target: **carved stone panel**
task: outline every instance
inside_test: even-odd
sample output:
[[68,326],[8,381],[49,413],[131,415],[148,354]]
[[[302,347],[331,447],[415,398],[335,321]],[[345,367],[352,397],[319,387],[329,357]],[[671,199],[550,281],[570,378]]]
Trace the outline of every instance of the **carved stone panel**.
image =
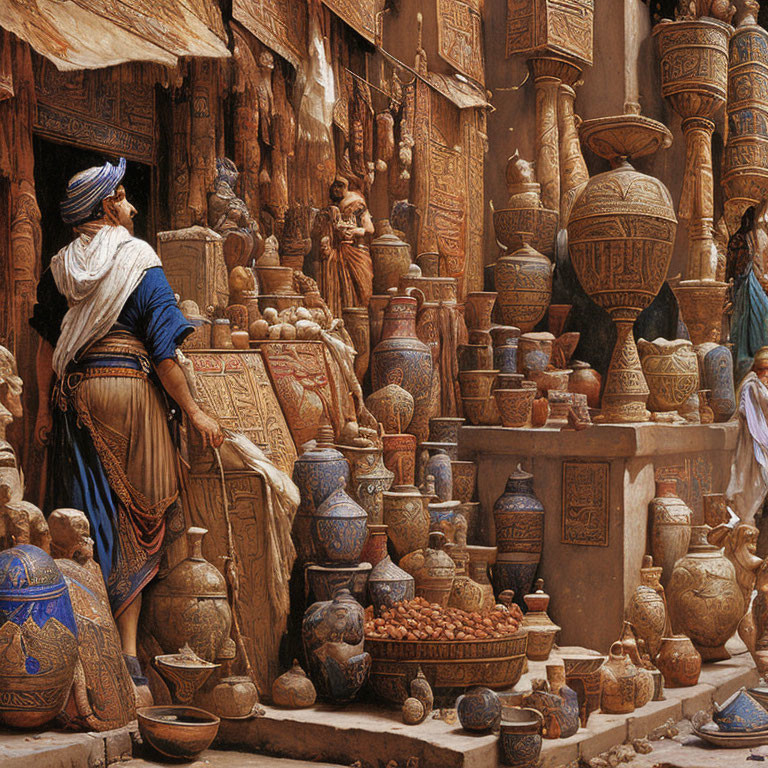
[[507,57],[517,54],[528,54],[536,52],[548,52],[565,54],[585,64],[591,64],[593,53],[593,32],[594,0],[507,0],[507,30],[506,51]]
[[441,57],[457,70],[468,77],[481,83],[484,83],[484,70],[482,24],[478,0],[436,0],[438,32],[438,52]]
[[564,461],[562,467],[562,524],[561,539],[562,543],[592,546],[608,546],[610,510],[609,506],[610,496],[609,480],[610,476],[610,464],[606,462]]

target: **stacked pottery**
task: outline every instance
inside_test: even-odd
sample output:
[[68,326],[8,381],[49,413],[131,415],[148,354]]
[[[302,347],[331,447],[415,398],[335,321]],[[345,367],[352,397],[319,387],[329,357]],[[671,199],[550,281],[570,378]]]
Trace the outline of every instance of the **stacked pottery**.
[[373,267],[373,293],[379,295],[386,294],[390,288],[397,288],[401,277],[407,273],[411,264],[410,246],[399,237],[394,231],[388,219],[383,219],[376,222],[375,238],[371,242],[370,250]]
[[493,367],[503,373],[515,373],[517,369],[518,338],[521,332],[516,326],[510,326],[498,325],[490,329],[493,346]]
[[492,368],[492,363],[493,357],[491,344],[485,343],[471,343],[459,344],[457,347],[457,360],[460,371],[469,370],[487,370]]
[[517,470],[510,475],[504,492],[496,501],[493,508],[498,554],[494,574],[497,593],[509,589],[514,590],[518,605],[523,606],[523,596],[530,592],[542,553],[544,528],[544,508],[533,491],[533,475],[525,472],[519,464]]
[[447,606],[451,593],[455,572],[455,564],[451,557],[443,550],[445,537],[440,532],[432,532],[429,537],[429,545],[426,549],[414,551],[400,559],[400,567],[412,575],[415,581],[415,588],[416,596],[424,598],[431,603],[435,603],[443,607]]
[[643,371],[650,392],[647,402],[648,408],[654,412],[662,412],[677,411],[699,387],[699,371],[697,357],[689,340],[680,339],[669,341],[662,338],[658,338],[651,342],[640,338],[637,343]]
[[530,661],[547,661],[554,646],[557,634],[562,629],[550,619],[547,613],[550,597],[543,590],[544,583],[542,579],[538,579],[535,584],[536,592],[525,595],[524,599],[527,609],[522,625],[528,632],[528,642],[526,654]]
[[348,461],[350,472],[350,480],[348,486],[348,492],[357,503],[361,505],[368,515],[368,522],[380,525],[383,521],[383,492],[389,490],[393,483],[394,475],[384,464],[382,448],[377,446],[362,447],[339,445],[338,449]]
[[337,590],[332,600],[313,603],[306,611],[302,623],[302,640],[311,678],[319,695],[335,703],[341,703],[353,700],[367,680],[372,658],[364,649],[364,612],[362,607],[347,590]]
[[459,372],[459,383],[465,415],[473,425],[489,425],[498,424],[500,418],[497,410],[493,392],[498,374],[497,370],[492,369],[488,370],[463,370]]
[[676,493],[677,482],[673,477],[656,481],[656,496],[649,505],[651,532],[651,552],[654,562],[662,568],[662,583],[667,583],[677,560],[684,556],[688,550],[691,534],[691,524],[692,512]]
[[707,541],[709,526],[692,526],[690,546],[687,554],[677,561],[666,588],[667,599],[673,629],[677,633],[683,634],[691,639],[706,663],[731,658],[724,644],[734,633],[747,608],[737,580],[734,565],[725,555],[723,550]]
[[370,575],[368,582],[368,590],[371,602],[377,614],[384,607],[390,607],[398,602],[414,599],[415,593],[415,584],[413,576],[394,564],[387,555],[376,565]]
[[392,383],[396,383],[411,394],[414,400],[414,414],[407,431],[421,441],[427,438],[429,420],[433,403],[432,381],[433,377],[433,359],[429,347],[418,339],[416,332],[417,300],[412,296],[394,294],[391,298],[385,311],[380,340],[372,353],[371,378],[374,391]]
[[333,438],[333,430],[328,424],[319,426],[317,444],[307,443],[302,454],[294,463],[293,480],[299,489],[301,501],[293,524],[293,536],[299,558],[305,563],[317,559],[311,532],[313,511],[338,487],[339,477],[349,482],[350,470],[347,460],[332,444]]

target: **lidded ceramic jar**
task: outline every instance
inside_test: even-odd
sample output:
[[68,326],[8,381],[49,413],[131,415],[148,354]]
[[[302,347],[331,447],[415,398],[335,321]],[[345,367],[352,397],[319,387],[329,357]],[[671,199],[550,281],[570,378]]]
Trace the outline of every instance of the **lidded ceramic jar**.
[[428,435],[428,421],[431,415],[433,392],[432,382],[433,374],[433,359],[429,347],[418,338],[416,333],[417,299],[409,295],[392,295],[385,311],[380,340],[372,353],[371,375],[372,387],[374,391],[392,383],[398,384],[412,395],[414,400],[414,414],[407,431],[416,436],[419,441],[425,441]]
[[437,532],[431,532],[429,538],[429,546],[424,550],[419,550],[410,553],[400,560],[400,566],[414,577],[416,596],[421,597],[432,603],[436,603],[443,607],[448,605],[455,574],[455,564],[452,558],[442,549],[445,539],[444,534]]
[[295,658],[291,669],[276,678],[272,685],[272,701],[274,705],[293,709],[309,707],[315,703],[316,693],[314,686]]
[[691,639],[705,662],[729,659],[730,655],[724,645],[733,635],[746,610],[743,595],[738,583],[734,566],[721,549],[707,542],[708,526],[692,526],[690,547],[687,554],[676,562],[666,589],[667,599],[673,629],[677,633],[685,634]]
[[621,642],[616,641],[611,647],[609,657],[601,669],[602,682],[601,709],[604,714],[627,714],[633,712],[635,708],[636,685],[637,669],[623,650]]
[[502,255],[496,262],[494,274],[495,287],[498,293],[497,302],[498,310],[503,323],[520,328],[522,332],[531,331],[543,317],[549,305],[552,288],[552,275],[555,267],[548,258],[533,248],[529,243],[530,237],[526,236],[522,246],[513,252]]
[[537,579],[534,593],[525,595],[524,600],[527,610],[522,623],[522,627],[528,630],[528,644],[526,654],[529,660],[536,661],[544,661],[548,659],[555,642],[557,634],[561,628],[550,619],[547,612],[550,596],[543,591],[544,583],[542,579]]
[[293,479],[299,489],[301,497],[301,507],[310,512],[320,505],[339,485],[339,477],[348,483],[350,479],[350,468],[347,460],[342,453],[333,446],[333,428],[326,424],[319,427],[317,440],[314,445],[310,442],[305,444],[304,451],[294,464]]
[[313,531],[320,564],[326,566],[350,566],[357,565],[368,534],[367,525],[367,515],[364,509],[346,493],[344,478],[338,478],[337,489],[328,496],[313,513]]
[[64,708],[71,689],[78,660],[77,626],[70,598],[64,578],[51,557],[35,545],[21,544],[0,553],[0,628],[3,638],[3,658],[0,667],[0,688],[3,694],[0,704],[0,723],[11,727],[37,728],[52,720]]
[[641,338],[637,343],[638,350],[644,375],[650,391],[647,404],[650,411],[665,412],[678,410],[699,387],[699,369],[697,356],[690,341],[683,339],[667,340],[660,337],[651,342]]
[[415,596],[415,584],[414,577],[404,570],[393,563],[387,554],[373,569],[368,580],[368,590],[371,601],[377,614],[384,607],[389,607],[398,602],[405,600],[412,600]]
[[656,496],[650,503],[649,507],[651,530],[651,552],[654,562],[662,568],[662,583],[666,584],[671,576],[676,561],[687,553],[690,540],[692,513],[690,509],[676,493],[677,483],[674,478],[658,479],[656,485]]
[[220,658],[229,644],[232,619],[225,578],[218,569],[202,556],[202,540],[208,530],[197,527],[190,527],[187,532],[188,557],[174,567],[165,577],[154,581],[147,590],[145,610],[149,625],[164,654],[175,653],[187,643],[195,654],[206,661],[212,662]]
[[414,408],[414,400],[412,395],[397,384],[389,384],[370,394],[366,400],[366,407],[382,426],[386,434],[399,434],[404,432],[408,427],[413,416]]
[[496,500],[493,510],[496,534],[496,544],[498,551],[497,562],[494,570],[497,593],[507,589],[514,589],[517,603],[522,606],[522,596],[530,592],[542,553],[544,529],[544,508],[533,490],[533,476],[518,465],[517,470],[509,476],[504,493]]
[[371,243],[370,250],[373,267],[373,293],[378,295],[387,293],[390,288],[397,288],[401,276],[407,273],[411,264],[410,246],[397,235],[387,219],[383,219],[376,222],[375,229],[375,236]]

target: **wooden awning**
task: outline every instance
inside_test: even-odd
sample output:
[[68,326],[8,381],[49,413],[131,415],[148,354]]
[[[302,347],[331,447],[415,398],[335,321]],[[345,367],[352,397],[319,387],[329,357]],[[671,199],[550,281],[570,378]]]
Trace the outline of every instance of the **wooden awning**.
[[181,56],[223,58],[230,55],[226,45],[226,36],[218,5],[211,0],[25,0],[22,2],[0,2],[0,26],[13,33],[55,64],[59,70],[95,69],[131,62],[154,62],[173,67]]

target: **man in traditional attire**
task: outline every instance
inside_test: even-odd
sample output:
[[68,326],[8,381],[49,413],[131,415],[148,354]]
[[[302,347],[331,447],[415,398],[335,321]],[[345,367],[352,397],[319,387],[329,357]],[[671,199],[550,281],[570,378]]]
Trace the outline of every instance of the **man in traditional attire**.
[[764,346],[756,352],[752,369],[744,378],[739,390],[737,418],[739,423],[738,440],[729,483],[726,493],[727,502],[742,522],[754,525],[756,515],[761,508],[768,491],[768,346]]
[[38,285],[38,302],[30,322],[41,336],[37,358],[39,409],[36,426],[36,438],[49,446],[46,513],[65,506],[86,512],[129,669],[135,680],[143,682],[136,655],[136,635],[142,591],[157,573],[166,542],[184,528],[178,501],[177,454],[169,424],[170,402],[176,402],[202,436],[204,444],[219,445],[223,439],[220,427],[195,404],[176,356],[177,347],[193,329],[179,310],[157,255],[147,243],[132,236],[134,210],[120,184],[125,172],[125,160],[90,168],[72,177],[61,205],[62,220],[73,226],[76,239],[54,256]]

